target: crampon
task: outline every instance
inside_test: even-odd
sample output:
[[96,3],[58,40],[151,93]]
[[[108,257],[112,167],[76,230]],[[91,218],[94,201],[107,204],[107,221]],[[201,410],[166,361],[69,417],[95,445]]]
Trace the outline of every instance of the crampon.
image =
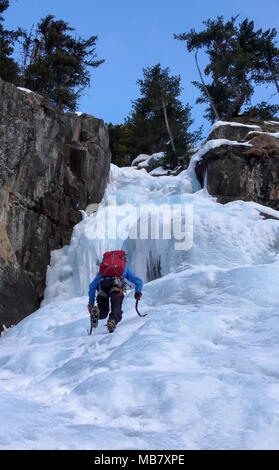
[[97,328],[99,319],[99,310],[97,306],[94,306],[90,314],[90,331],[88,331],[88,334],[91,335],[93,330]]
[[107,328],[109,333],[111,333],[115,330],[116,326],[115,322],[113,321],[115,320],[109,320],[106,325]]

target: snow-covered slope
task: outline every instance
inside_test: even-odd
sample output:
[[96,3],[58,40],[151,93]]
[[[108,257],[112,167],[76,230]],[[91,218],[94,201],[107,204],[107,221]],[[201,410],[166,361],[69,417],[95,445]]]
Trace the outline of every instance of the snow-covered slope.
[[[279,449],[279,394],[278,371],[279,342],[278,325],[279,289],[279,220],[263,220],[260,210],[278,216],[275,212],[253,203],[235,202],[222,206],[207,194],[206,189],[200,189],[194,177],[193,162],[189,169],[177,176],[152,177],[144,170],[112,167],[110,182],[98,213],[86,218],[76,226],[69,246],[53,253],[51,266],[48,272],[46,295],[41,309],[4,334],[0,342],[0,396],[1,402],[0,449]],[[140,309],[149,315],[140,319],[135,312],[133,290],[125,300],[123,320],[112,335],[107,333],[103,321],[93,336],[88,336],[87,292],[89,283],[98,268],[96,264],[105,250],[123,247],[127,250],[131,267],[145,279]],[[144,214],[140,212],[144,203],[152,203],[151,213],[155,214],[162,203],[173,209],[180,204],[188,210],[182,218],[186,226],[193,224],[193,244],[188,250],[175,250],[175,236],[168,239],[128,239],[124,229],[113,238],[95,239],[94,234],[106,215],[110,216],[113,201],[124,210],[136,208],[130,234]],[[155,268],[159,264],[162,277],[155,279]],[[151,274],[152,281],[148,283],[147,266]]]

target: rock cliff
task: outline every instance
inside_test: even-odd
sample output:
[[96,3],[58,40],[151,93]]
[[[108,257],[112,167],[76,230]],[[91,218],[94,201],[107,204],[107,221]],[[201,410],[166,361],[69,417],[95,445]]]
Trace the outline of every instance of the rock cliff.
[[215,142],[211,149],[207,151],[196,165],[195,170],[200,183],[203,187],[206,175],[207,190],[212,195],[216,197],[218,202],[224,203],[239,199],[249,201],[254,201],[260,204],[279,210],[279,122],[271,121],[263,122],[252,120],[245,123],[241,122],[219,122],[214,125],[207,141]]
[[103,121],[92,116],[84,114],[63,113],[48,103],[42,96],[19,89],[10,84],[0,80],[0,332],[4,324],[7,328],[15,324],[36,309],[43,297],[46,271],[50,258],[50,252],[69,242],[73,226],[82,219],[79,210],[83,210],[91,203],[99,203],[103,196],[108,178],[111,159],[108,132]]

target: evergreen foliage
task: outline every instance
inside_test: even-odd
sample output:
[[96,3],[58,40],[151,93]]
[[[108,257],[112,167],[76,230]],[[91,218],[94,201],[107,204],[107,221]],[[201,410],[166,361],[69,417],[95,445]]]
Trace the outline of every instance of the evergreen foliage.
[[166,151],[167,156],[166,163],[171,167],[175,166],[178,162],[179,158],[186,155],[188,149],[198,141],[201,135],[201,128],[198,132],[190,133],[189,128],[193,123],[191,116],[191,108],[189,104],[183,105],[179,99],[182,89],[180,83],[181,80],[179,76],[171,76],[169,68],[162,69],[160,63],[155,66],[143,69],[143,79],[136,80],[140,90],[140,97],[132,102],[132,111],[125,121],[125,124],[131,132],[131,145],[129,154],[133,158],[142,153],[149,154]]
[[130,129],[124,124],[114,125],[110,123],[106,126],[108,127],[110,144],[110,148],[112,156],[112,163],[120,167],[126,166],[130,166],[131,163],[130,150],[132,142],[132,134]]
[[279,115],[278,117],[279,109],[279,105],[270,105],[266,102],[261,102],[255,106],[249,107],[249,108],[245,110],[245,115],[250,116],[248,117],[256,118],[260,120],[270,120],[274,119],[279,120]]
[[96,47],[97,36],[92,36],[86,40],[72,34],[75,30],[62,20],[55,20],[53,15],[49,15],[41,20],[37,26],[37,30],[35,36],[31,31],[28,35],[25,31],[23,46],[24,57],[23,78],[23,86],[45,96],[53,103],[61,109],[66,108],[73,111],[76,110],[78,99],[85,88],[89,86],[90,82],[90,75],[89,68],[96,68],[105,61],[103,60],[96,60],[95,45]]
[[4,80],[15,84],[19,84],[19,67],[15,60],[11,57],[14,51],[14,45],[20,35],[20,30],[14,31],[10,31],[5,29],[3,25],[4,19],[2,14],[9,6],[9,0],[0,0],[0,78]]
[[[189,32],[174,36],[175,39],[186,41],[186,45],[189,52],[193,51],[204,50],[210,59],[204,71],[205,75],[209,77],[211,81],[207,86],[219,115],[225,120],[229,120],[239,114],[243,105],[249,105],[256,83],[271,83],[275,84],[279,93],[278,81],[279,77],[279,50],[275,44],[275,38],[277,33],[275,29],[265,31],[261,29],[255,30],[254,23],[247,18],[237,25],[237,17],[233,17],[225,23],[223,16],[218,16],[216,20],[209,19],[203,22],[205,29],[198,33],[192,28]],[[192,82],[202,93],[196,102],[203,103],[209,101],[204,84],[197,82]],[[215,118],[212,109],[207,108],[205,116],[211,120]]]

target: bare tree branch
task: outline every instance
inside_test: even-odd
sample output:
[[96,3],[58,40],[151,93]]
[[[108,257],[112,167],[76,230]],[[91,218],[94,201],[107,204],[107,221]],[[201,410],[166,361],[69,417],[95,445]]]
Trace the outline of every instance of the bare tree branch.
[[210,103],[210,104],[215,115],[218,121],[221,120],[217,110],[215,106],[212,98],[204,81],[203,78],[198,62],[197,55],[197,50],[195,54],[195,59],[198,71],[203,85],[206,93],[209,99]]

